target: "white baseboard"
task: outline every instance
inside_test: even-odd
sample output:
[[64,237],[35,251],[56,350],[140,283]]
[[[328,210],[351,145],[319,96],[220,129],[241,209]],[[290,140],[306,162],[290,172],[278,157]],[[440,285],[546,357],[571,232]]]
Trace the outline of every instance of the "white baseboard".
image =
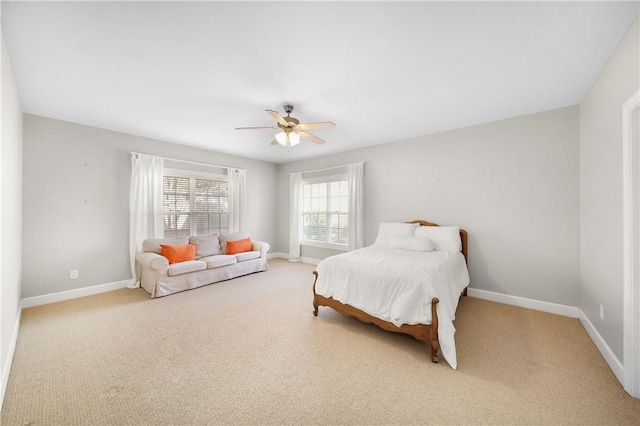
[[321,260],[309,258],[307,257],[301,257],[301,262],[314,265],[318,265],[321,261]]
[[576,307],[547,302],[499,293],[478,289],[468,288],[468,294],[469,296],[506,304],[555,314],[578,319],[580,310]]
[[21,317],[23,306],[21,301],[18,314],[14,328],[13,333],[8,351],[7,358],[5,364],[2,369],[2,374],[0,386],[0,411],[3,405],[7,387],[14,354],[15,350],[21,321]]
[[[279,252],[275,252],[277,253],[272,253],[267,255],[267,259],[279,258],[286,259],[286,261],[289,257],[288,254]],[[312,264],[313,265],[317,265],[321,260],[305,257],[301,257],[300,259],[302,263]]]
[[597,330],[581,309],[579,312],[579,319],[592,340],[617,378],[622,385],[624,382],[624,371],[622,363],[618,359]]
[[103,284],[87,287],[65,291],[27,298],[22,299],[22,308],[27,308],[62,301],[87,296],[125,288],[130,281],[130,279],[121,281]]

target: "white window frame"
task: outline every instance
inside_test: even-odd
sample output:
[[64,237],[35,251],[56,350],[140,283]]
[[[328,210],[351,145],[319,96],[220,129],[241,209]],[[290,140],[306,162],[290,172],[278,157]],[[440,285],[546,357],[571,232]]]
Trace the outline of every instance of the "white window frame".
[[[171,168],[165,168],[163,171],[163,181],[165,176],[169,177],[186,178],[190,179],[190,204],[194,210],[195,208],[195,180],[198,179],[218,181],[226,181],[229,185],[229,177],[225,174],[201,172]],[[199,211],[193,210],[189,212],[190,236],[195,236],[197,231],[196,214]],[[227,213],[230,221],[232,212],[231,211],[232,208],[230,200],[229,201],[229,209]],[[165,214],[165,212],[163,208],[163,218]],[[231,198],[231,194],[229,192],[229,199]]]
[[[299,238],[301,246],[305,246],[342,251],[348,251],[348,240],[346,244],[340,244],[328,242],[324,242],[309,240],[305,240],[304,237],[303,225],[300,228],[300,234]],[[302,179],[302,192],[304,195],[304,186],[309,184],[324,183],[329,183],[339,181],[348,181],[348,174],[337,174],[335,175],[321,176]],[[304,196],[302,196],[300,202],[300,223],[304,224]],[[329,214],[334,213],[329,211],[329,192],[327,195],[327,210],[325,213]],[[329,235],[330,223],[327,216],[327,235]],[[347,215],[351,214],[347,211]]]

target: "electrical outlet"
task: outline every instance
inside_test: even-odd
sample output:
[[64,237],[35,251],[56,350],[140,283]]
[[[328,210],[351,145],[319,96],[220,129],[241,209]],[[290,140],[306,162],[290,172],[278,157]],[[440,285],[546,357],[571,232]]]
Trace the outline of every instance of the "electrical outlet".
[[70,279],[77,279],[79,275],[78,270],[71,270],[70,273]]
[[599,316],[601,320],[604,320],[604,308],[602,304],[600,304],[599,307]]

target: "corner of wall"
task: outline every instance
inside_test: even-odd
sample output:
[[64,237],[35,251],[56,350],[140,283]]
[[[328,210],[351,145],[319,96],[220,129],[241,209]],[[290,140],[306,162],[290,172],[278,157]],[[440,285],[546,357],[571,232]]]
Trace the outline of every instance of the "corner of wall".
[[8,381],[21,317],[22,265],[22,189],[23,115],[17,86],[13,72],[10,56],[0,27],[1,63],[1,103],[0,134],[2,140],[0,146],[0,280],[0,351],[0,366],[2,375],[0,379],[0,407],[3,402]]

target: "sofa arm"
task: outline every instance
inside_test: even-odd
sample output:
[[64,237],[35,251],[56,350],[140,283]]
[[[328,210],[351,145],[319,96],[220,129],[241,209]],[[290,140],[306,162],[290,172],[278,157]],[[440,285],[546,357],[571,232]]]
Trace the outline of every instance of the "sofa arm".
[[252,243],[252,247],[254,251],[260,251],[260,257],[262,258],[266,258],[267,253],[270,248],[269,244],[265,242],[253,240]]
[[156,253],[152,252],[138,252],[136,255],[136,261],[144,267],[157,271],[166,272],[169,266],[169,263],[167,258]]

